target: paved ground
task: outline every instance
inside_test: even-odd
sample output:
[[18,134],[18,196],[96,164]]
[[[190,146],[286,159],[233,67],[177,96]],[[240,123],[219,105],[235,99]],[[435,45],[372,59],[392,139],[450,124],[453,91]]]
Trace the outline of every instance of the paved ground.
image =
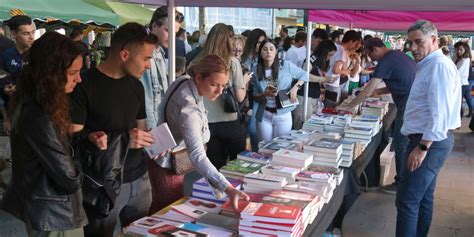
[[[467,129],[468,119],[464,119],[462,128],[455,131],[455,144],[454,149],[438,177],[435,195],[435,201],[434,216],[429,236],[438,237],[474,237],[474,133]],[[345,218],[343,225],[343,237],[366,237],[395,236],[396,211],[395,204],[395,196],[375,191],[364,193],[361,195]],[[394,160],[391,169],[394,173]]]

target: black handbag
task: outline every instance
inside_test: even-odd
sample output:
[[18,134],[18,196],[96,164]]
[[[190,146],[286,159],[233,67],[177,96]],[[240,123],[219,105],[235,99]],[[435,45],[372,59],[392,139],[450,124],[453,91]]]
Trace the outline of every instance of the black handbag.
[[228,113],[233,113],[238,112],[240,111],[239,104],[235,98],[232,92],[232,88],[231,87],[227,87],[222,93],[222,97],[224,100],[224,111]]

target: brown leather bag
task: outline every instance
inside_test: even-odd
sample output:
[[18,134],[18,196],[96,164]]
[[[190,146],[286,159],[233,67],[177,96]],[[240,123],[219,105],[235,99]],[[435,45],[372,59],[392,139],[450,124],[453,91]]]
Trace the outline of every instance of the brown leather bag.
[[[175,175],[183,175],[191,172],[195,170],[195,169],[189,157],[189,155],[187,149],[183,149],[175,152],[171,152],[171,169]],[[175,92],[187,79],[183,79],[183,80],[179,82],[170,94],[164,108],[164,115],[165,121],[167,120],[166,113],[168,102],[172,97],[172,96]]]

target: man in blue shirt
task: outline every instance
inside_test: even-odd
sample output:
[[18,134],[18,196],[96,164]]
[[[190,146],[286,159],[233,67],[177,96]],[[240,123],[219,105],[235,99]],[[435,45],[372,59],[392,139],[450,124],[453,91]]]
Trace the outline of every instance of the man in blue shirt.
[[[392,147],[395,152],[396,170],[395,182],[392,184],[381,188],[381,190],[388,193],[395,194],[399,183],[402,179],[401,169],[405,165],[404,161],[405,157],[405,150],[408,143],[408,138],[399,132],[403,124],[403,118],[405,107],[416,72],[416,63],[404,53],[398,50],[392,50],[388,49],[382,40],[378,38],[371,38],[365,44],[366,50],[370,57],[378,62],[374,72],[373,77],[369,82],[364,90],[347,106],[339,106],[338,109],[343,110],[352,111],[356,105],[362,103],[365,99],[374,94],[386,94],[391,93],[394,102],[397,108],[397,114],[394,122]],[[375,88],[384,80],[386,87],[378,89]]]
[[[34,41],[36,28],[30,17],[23,15],[17,15],[19,16],[14,16],[6,22],[10,29],[13,37],[15,39],[16,45],[13,47],[6,49],[0,56],[0,68],[10,75],[0,80],[0,94],[5,102],[5,105],[8,105],[9,98],[16,89],[16,82],[18,74],[22,67],[27,64],[27,54]],[[4,122],[4,127],[6,132],[9,132],[10,127],[8,118]]]
[[401,130],[402,134],[409,137],[409,143],[406,150],[407,157],[406,159],[407,165],[403,167],[402,172],[404,177],[398,188],[396,197],[397,217],[396,236],[427,236],[431,225],[434,201],[434,192],[438,175],[452,149],[454,142],[453,130],[461,126],[461,120],[459,111],[461,106],[461,80],[455,64],[450,58],[446,57],[438,47],[436,27],[429,21],[419,20],[408,29],[408,41],[418,68],[408,99],[404,116],[404,123]]

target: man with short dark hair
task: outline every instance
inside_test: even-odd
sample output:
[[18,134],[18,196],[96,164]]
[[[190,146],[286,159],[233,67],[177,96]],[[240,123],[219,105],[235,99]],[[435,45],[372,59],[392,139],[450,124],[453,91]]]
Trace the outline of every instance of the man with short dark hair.
[[69,37],[74,41],[79,43],[83,51],[82,53],[83,59],[83,63],[82,70],[89,69],[90,67],[90,53],[88,43],[87,45],[84,41],[83,43],[84,35],[84,33],[82,29],[78,29],[76,28],[70,33]]
[[311,50],[312,52],[316,49],[320,42],[329,38],[328,34],[325,30],[321,29],[317,28],[319,29],[315,29],[312,34],[311,46]]
[[436,187],[437,177],[449,155],[454,145],[454,136],[453,131],[461,126],[461,119],[459,111],[461,106],[461,80],[456,66],[450,58],[446,57],[438,47],[437,29],[430,21],[419,20],[408,29],[408,41],[415,60],[418,64],[415,78],[407,101],[401,133],[410,139],[406,151],[406,165],[402,171],[404,177],[398,187],[396,201],[397,213],[396,236],[400,237],[413,236],[427,237],[432,220],[434,201],[434,192]]
[[[19,73],[22,67],[28,63],[27,55],[35,39],[35,35],[36,27],[30,17],[23,15],[16,15],[5,22],[10,28],[12,36],[15,40],[15,46],[5,50],[0,56],[0,69],[3,70],[10,75],[0,81],[0,93],[5,103],[6,110],[8,110],[8,106],[10,97],[16,90],[16,85]],[[10,129],[10,123],[8,117],[4,122],[4,130],[8,133]]]
[[284,59],[288,60],[297,66],[301,68],[306,58],[306,50],[307,34],[304,32],[300,32],[295,35],[295,42],[292,46],[287,52],[286,58]]
[[[179,12],[176,11],[175,26],[174,30],[168,29],[168,7],[164,6],[155,10],[148,26],[153,34],[158,37],[158,42],[153,52],[153,56],[150,60],[150,67],[140,79],[144,87],[145,93],[145,102],[147,118],[146,122],[149,129],[157,126],[160,111],[159,107],[170,83],[167,72],[167,62],[164,50],[168,48],[168,32],[175,33],[180,29],[181,24],[184,20],[184,16]],[[164,175],[168,169],[162,167],[154,160],[148,159],[147,166],[149,172],[152,190],[152,202],[149,211],[151,215],[170,203],[167,202],[174,199],[177,192],[183,190],[176,190],[176,193],[168,193],[168,195],[163,195],[163,190],[169,190],[169,192],[174,192],[173,187],[165,186],[170,184],[164,181],[170,178]]]
[[285,27],[283,25],[279,33],[279,34],[282,39],[283,42],[285,38],[288,37],[288,29]]
[[184,29],[180,28],[176,34],[176,49],[175,47],[176,56],[183,57],[185,57],[187,51],[186,50],[186,32]]
[[[338,106],[338,110],[353,111],[355,107],[369,97],[374,94],[378,95],[391,93],[394,102],[397,108],[397,113],[394,121],[394,125],[392,147],[395,152],[396,170],[395,183],[381,188],[382,191],[392,194],[396,194],[397,187],[403,178],[402,168],[406,166],[405,159],[405,150],[408,143],[408,138],[400,133],[400,130],[403,125],[403,117],[407,101],[416,72],[416,63],[404,53],[398,50],[392,50],[387,48],[382,40],[378,38],[370,38],[365,44],[365,50],[372,59],[377,61],[377,65],[373,74],[372,78],[359,95],[346,106]],[[377,89],[378,85],[384,80],[386,87]]]
[[344,33],[342,31],[338,30],[333,30],[335,31],[331,32],[330,37],[333,42],[338,45],[340,45],[344,36]]
[[[123,165],[123,179],[119,193],[115,200],[108,216],[104,217],[97,214],[97,210],[86,204],[85,209],[90,223],[84,228],[86,236],[112,236],[118,218],[120,218],[121,227],[125,227],[135,220],[147,215],[151,201],[151,189],[147,171],[146,162],[142,148],[149,146],[154,142],[152,135],[147,132],[144,91],[139,79],[145,70],[150,68],[149,60],[158,41],[155,35],[151,34],[148,29],[137,23],[128,23],[119,27],[112,37],[109,56],[103,63],[82,73],[82,83],[78,84],[71,96],[71,111],[72,131],[77,134],[81,132],[85,141],[98,141],[94,143],[88,142],[102,150],[108,149],[108,138],[111,134],[119,133],[129,137],[128,145],[129,149]],[[115,157],[108,157],[111,162],[118,162]]]
[[[350,75],[354,76],[355,74],[359,72],[360,66],[360,57],[354,52],[362,46],[362,40],[361,33],[353,30],[350,30],[345,33],[342,40],[340,45],[336,44],[337,49],[336,53],[330,61],[330,65],[327,77],[336,77],[335,82],[330,84],[326,84],[326,92],[325,94],[326,98],[325,102],[326,106],[332,107],[336,105],[339,101],[341,94],[341,89],[340,85],[344,85],[347,81]],[[352,59],[354,59],[355,63],[352,67],[350,67]]]

